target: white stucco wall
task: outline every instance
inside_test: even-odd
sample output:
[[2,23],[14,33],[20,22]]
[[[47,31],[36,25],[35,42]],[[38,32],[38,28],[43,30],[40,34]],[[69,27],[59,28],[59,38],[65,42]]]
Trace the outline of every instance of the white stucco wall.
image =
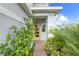
[[[0,43],[4,42],[6,38],[6,35],[8,32],[12,32],[10,31],[10,28],[12,25],[16,25],[17,27],[21,27],[25,25],[20,20],[22,20],[23,21],[23,17],[27,16],[27,14],[25,14],[25,13],[18,4],[15,4],[15,3],[6,4],[6,3],[5,4],[0,4],[0,7],[3,9],[0,9]],[[19,21],[17,19],[19,19]],[[5,13],[8,13],[8,14]],[[12,16],[12,15],[14,15]],[[1,7],[2,6],[2,7]],[[3,8],[2,8],[3,7]],[[4,12],[3,11],[4,11]],[[10,11],[10,12],[9,12]],[[8,14],[9,14],[9,15]],[[11,15],[10,14],[11,14]],[[7,16],[8,15],[8,16]],[[17,16],[17,17],[16,17]]]
[[49,32],[50,28],[54,26],[55,26],[55,19],[56,19],[54,14],[52,14],[48,16],[48,21],[47,19],[48,25],[48,38],[53,36],[53,37],[55,36],[50,33]]
[[56,25],[55,24],[55,15],[54,14],[50,14],[49,16],[48,14],[48,27]]

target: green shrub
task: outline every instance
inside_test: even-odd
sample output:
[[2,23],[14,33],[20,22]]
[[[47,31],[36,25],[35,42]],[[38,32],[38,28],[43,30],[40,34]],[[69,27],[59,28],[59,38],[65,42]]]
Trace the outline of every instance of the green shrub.
[[60,56],[58,55],[63,56],[67,56],[65,55],[70,56],[74,56],[79,55],[79,24],[71,24],[66,26],[65,26],[62,28],[58,29],[54,28],[50,30],[51,33],[55,35],[55,37],[52,37],[50,38],[46,41],[46,45],[44,46],[46,46],[46,50],[48,55],[51,55]]
[[9,32],[6,36],[6,40],[4,44],[0,45],[0,53],[5,55],[8,56],[27,56],[32,55],[33,50],[34,46],[34,41],[33,43],[34,35],[34,28],[33,23],[31,19],[24,18],[24,19],[26,26],[27,27],[17,28],[17,27],[13,25],[11,28],[11,30],[12,30],[14,34],[12,36]]

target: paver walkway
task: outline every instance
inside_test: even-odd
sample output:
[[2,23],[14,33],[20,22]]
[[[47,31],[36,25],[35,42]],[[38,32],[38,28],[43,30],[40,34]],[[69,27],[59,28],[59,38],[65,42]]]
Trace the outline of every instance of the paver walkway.
[[47,56],[46,52],[44,48],[44,41],[39,40],[35,40],[35,46],[33,54],[33,56]]

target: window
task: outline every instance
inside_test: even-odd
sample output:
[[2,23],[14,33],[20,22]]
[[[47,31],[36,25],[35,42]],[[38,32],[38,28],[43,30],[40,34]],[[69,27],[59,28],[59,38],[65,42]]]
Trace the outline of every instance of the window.
[[47,25],[43,25],[42,28],[42,32],[45,32],[46,26]]

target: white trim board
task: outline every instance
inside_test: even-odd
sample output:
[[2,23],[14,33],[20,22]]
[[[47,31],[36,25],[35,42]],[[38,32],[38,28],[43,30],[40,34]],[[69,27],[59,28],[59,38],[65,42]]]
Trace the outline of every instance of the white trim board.
[[55,13],[33,13],[32,17],[33,16],[55,16]]
[[0,13],[5,15],[9,17],[15,19],[13,20],[21,21],[19,22],[24,23],[23,19],[18,16],[15,14],[11,12],[7,9],[1,5],[0,6]]
[[39,7],[41,8],[37,7],[31,7],[32,10],[60,10],[64,8],[60,6],[58,7]]

